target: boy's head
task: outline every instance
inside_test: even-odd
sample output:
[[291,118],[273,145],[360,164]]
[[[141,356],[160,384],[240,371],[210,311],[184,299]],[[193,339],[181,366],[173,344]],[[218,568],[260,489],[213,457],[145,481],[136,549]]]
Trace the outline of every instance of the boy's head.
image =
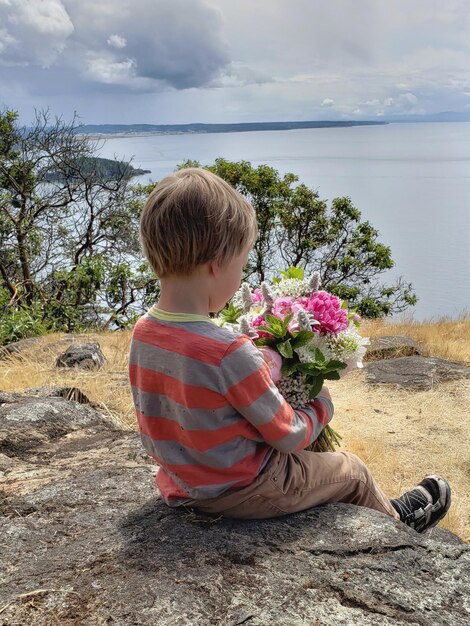
[[143,251],[156,275],[161,278],[173,275],[189,275],[199,266],[210,261],[217,261],[222,265],[238,255],[255,241],[257,234],[256,216],[253,208],[245,198],[218,176],[206,170],[197,168],[186,168],[178,171],[162,180],[151,193],[142,211],[140,227],[140,233]]

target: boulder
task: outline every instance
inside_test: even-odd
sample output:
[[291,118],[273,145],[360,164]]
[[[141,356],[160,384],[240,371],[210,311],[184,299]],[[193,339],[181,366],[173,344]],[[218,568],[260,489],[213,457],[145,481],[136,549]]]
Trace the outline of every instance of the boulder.
[[89,426],[102,427],[106,423],[102,415],[86,404],[82,404],[59,397],[35,397],[14,393],[0,393],[0,452],[6,456],[27,459],[37,448],[71,433]]
[[[0,530],[2,538],[2,568],[0,574],[0,622],[6,626],[40,626],[61,625],[166,626],[282,626],[396,626],[466,626],[470,621],[470,548],[446,530],[436,529],[423,536],[383,514],[353,505],[328,505],[275,520],[237,521],[205,516],[187,509],[170,509],[157,496],[154,485],[154,467],[141,452],[138,434],[116,430],[92,408],[59,398],[50,398],[47,402],[61,403],[61,411],[44,411],[44,398],[30,399],[25,422],[18,420],[19,406],[26,401],[13,394],[1,395],[0,429],[9,437],[13,428],[43,439],[30,447],[8,448],[1,457],[3,501],[0,506]],[[75,426],[61,414],[66,410],[78,411]]]
[[[21,356],[23,352],[27,354],[33,352],[37,351],[46,353],[55,350],[64,349],[64,344],[69,344],[72,342],[78,342],[84,339],[82,335],[65,334],[52,340],[43,336],[39,336],[23,339],[1,346],[0,347],[0,360],[4,359],[10,356]],[[86,339],[98,339],[97,335],[85,334]]]
[[34,337],[20,340],[0,346],[0,360],[1,360],[11,355],[15,355],[28,350],[36,346],[41,342],[42,338],[40,337]]
[[106,360],[97,342],[90,342],[92,343],[74,344],[68,347],[66,351],[57,357],[56,364],[57,368],[66,367],[72,368],[75,367],[82,369],[92,370],[99,369],[105,364]]
[[61,387],[51,385],[47,386],[28,388],[21,391],[21,395],[28,396],[51,398],[49,397],[60,397],[68,400],[72,400],[81,404],[92,404],[88,397],[77,387]]
[[470,378],[470,367],[463,364],[434,357],[426,357],[414,356],[412,357],[402,357],[390,360],[382,360],[369,363],[365,366],[366,382],[374,384],[393,384],[404,388],[420,390],[428,390],[440,383],[446,381]]
[[379,336],[381,337],[372,338],[363,361],[371,361],[417,355],[421,355],[421,349],[418,343],[409,337],[405,336]]

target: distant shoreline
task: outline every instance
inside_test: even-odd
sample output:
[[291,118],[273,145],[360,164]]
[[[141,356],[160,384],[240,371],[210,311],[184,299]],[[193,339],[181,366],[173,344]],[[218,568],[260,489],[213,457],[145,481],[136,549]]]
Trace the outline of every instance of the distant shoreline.
[[388,116],[380,120],[339,120],[266,122],[216,123],[158,124],[89,124],[81,126],[75,129],[76,134],[86,134],[92,138],[99,139],[110,137],[122,138],[131,137],[142,137],[160,135],[203,134],[266,131],[279,131],[301,129],[336,128],[342,128],[410,123],[457,122],[470,122],[470,113],[446,112],[442,112],[434,114],[414,115],[400,115]]
[[127,125],[108,124],[100,125],[83,125],[75,131],[79,134],[86,134],[92,138],[99,139],[111,137],[117,138],[136,137],[141,137],[161,135],[231,133],[240,132],[281,131],[303,129],[338,128],[347,128],[359,126],[366,126],[387,125],[388,121],[301,121],[297,122],[267,122],[224,124],[206,124],[154,125],[141,124]]

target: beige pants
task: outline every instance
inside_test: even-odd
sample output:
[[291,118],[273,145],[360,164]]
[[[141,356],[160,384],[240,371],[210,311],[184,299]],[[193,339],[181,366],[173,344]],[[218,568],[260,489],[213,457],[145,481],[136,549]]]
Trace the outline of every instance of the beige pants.
[[336,502],[350,503],[374,509],[399,519],[399,515],[374,480],[366,466],[356,455],[346,452],[311,452],[306,450],[287,454],[275,450],[264,471],[248,486],[236,491],[225,493],[218,497],[205,500],[193,500],[186,505],[208,513],[217,513],[229,518],[254,519],[275,517],[304,510],[322,504]]

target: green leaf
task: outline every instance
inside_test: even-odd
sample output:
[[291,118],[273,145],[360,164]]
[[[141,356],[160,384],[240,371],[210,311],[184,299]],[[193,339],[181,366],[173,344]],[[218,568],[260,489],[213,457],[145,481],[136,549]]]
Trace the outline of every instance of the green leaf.
[[302,347],[306,345],[311,341],[315,334],[311,331],[307,330],[302,330],[294,333],[292,343],[293,349],[295,350]]
[[297,371],[298,366],[298,362],[296,360],[292,359],[288,359],[283,362],[283,364],[281,368],[281,372],[284,377],[288,377],[292,375],[295,371]]
[[347,300],[343,300],[341,306],[342,309],[348,309],[348,304]]
[[286,341],[277,345],[277,349],[281,355],[287,358],[291,358],[293,357],[293,353],[292,346],[289,340]]
[[320,349],[316,348],[315,351],[315,359],[318,363],[319,364],[326,364],[326,359]]
[[287,329],[288,325],[292,319],[293,317],[293,313],[289,313],[283,320],[280,320],[282,325],[282,327],[287,333]]
[[336,360],[331,360],[326,363],[326,366],[327,370],[342,370],[346,368],[347,364],[342,361]]
[[331,380],[338,380],[340,379],[340,375],[338,371],[330,371],[325,373],[324,373],[323,377],[326,379]]
[[235,306],[231,301],[220,313],[220,317],[225,321],[229,323],[236,323],[238,319],[243,313],[243,308]]
[[309,399],[313,400],[319,393],[321,391],[323,384],[324,380],[323,376],[318,376],[313,382],[311,387],[309,391]]
[[270,314],[267,314],[264,316],[266,321],[270,326],[275,327],[282,327],[282,324],[280,319],[275,316]]
[[315,364],[311,363],[299,363],[297,367],[298,370],[304,373],[309,375],[314,376],[320,375],[321,371]]
[[288,279],[292,279],[303,280],[304,278],[304,270],[301,268],[297,268],[293,266],[291,266],[285,271],[280,271],[281,275]]
[[273,347],[277,344],[275,338],[262,337],[254,340],[255,345],[259,347]]
[[257,327],[261,330],[270,334],[274,337],[278,339],[283,339],[285,335],[285,333],[283,329],[278,327],[274,327],[270,325],[266,325],[268,326],[263,326]]

